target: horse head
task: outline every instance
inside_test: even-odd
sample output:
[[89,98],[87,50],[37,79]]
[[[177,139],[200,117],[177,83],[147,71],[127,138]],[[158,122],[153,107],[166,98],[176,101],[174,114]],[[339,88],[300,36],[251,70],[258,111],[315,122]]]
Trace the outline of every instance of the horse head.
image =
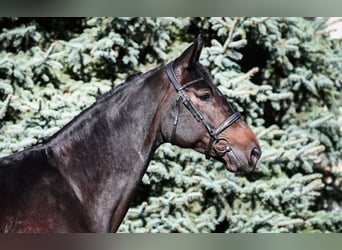
[[253,170],[261,155],[261,150],[257,138],[251,129],[243,120],[238,112],[235,112],[224,96],[213,82],[213,78],[205,67],[199,63],[199,59],[203,46],[202,36],[198,36],[195,42],[189,47],[176,59],[165,67],[165,76],[170,83],[168,103],[170,112],[164,114],[162,125],[162,132],[167,141],[184,148],[192,148],[201,153],[205,153],[207,158],[211,157],[226,164],[227,169],[233,172],[238,171],[249,172]]

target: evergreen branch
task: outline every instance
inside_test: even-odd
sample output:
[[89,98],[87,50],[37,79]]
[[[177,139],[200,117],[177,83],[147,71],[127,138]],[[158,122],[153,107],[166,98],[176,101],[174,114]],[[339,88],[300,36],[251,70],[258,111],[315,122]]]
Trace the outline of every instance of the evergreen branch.
[[243,77],[239,78],[238,81],[234,82],[234,84],[238,85],[245,81],[250,79],[252,77],[257,73],[259,72],[259,68],[257,67],[253,67],[255,68],[250,69],[248,72],[243,75]]
[[1,103],[0,110],[0,120],[4,118],[5,116],[9,105],[12,97],[12,94],[9,94],[3,103],[2,105]]
[[310,122],[309,126],[310,128],[314,128],[320,126],[322,124],[323,124],[336,117],[332,114],[328,114],[330,115],[325,116]]
[[291,220],[290,220],[279,222],[275,225],[278,227],[285,227],[295,225],[300,225],[304,223],[305,222],[301,219],[293,219]]
[[229,47],[229,46],[233,39],[233,35],[238,24],[240,20],[240,17],[236,17],[238,18],[235,18],[232,28],[231,28],[227,39],[223,47],[222,54],[225,54],[227,51]]
[[317,179],[321,179],[322,177],[322,175],[320,174],[309,174],[311,175],[304,176],[298,175],[294,176],[291,180],[292,183],[307,183]]
[[48,59],[53,50],[55,46],[55,43],[52,43],[48,49],[44,57],[45,61]]
[[296,155],[297,157],[302,156],[302,157],[307,155],[307,154],[311,152],[311,150],[315,150],[313,151],[314,153],[316,149],[318,153],[319,152],[322,152],[320,151],[325,149],[326,148],[321,148],[320,142],[317,140],[318,141],[314,141],[309,144],[304,146],[304,147],[297,151]]
[[281,156],[284,152],[284,150],[280,149],[276,150],[276,149],[272,150],[268,150],[264,152],[263,153],[261,157],[261,160],[264,161],[270,161],[275,159],[273,158],[277,158]]
[[259,133],[257,135],[258,138],[262,138],[266,135],[267,135],[272,131],[274,131],[280,128],[276,125],[274,124],[272,125],[266,129],[263,130]]

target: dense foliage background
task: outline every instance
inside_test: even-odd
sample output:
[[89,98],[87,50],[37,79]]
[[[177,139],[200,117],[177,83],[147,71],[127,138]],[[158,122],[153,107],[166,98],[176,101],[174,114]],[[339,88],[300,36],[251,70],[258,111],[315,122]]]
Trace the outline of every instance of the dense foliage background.
[[167,144],[162,146],[156,153],[144,177],[133,204],[120,228],[119,232],[342,232],[342,136],[339,109],[342,105],[342,39],[331,39],[327,36],[324,19],[311,21],[300,18],[219,18],[75,18],[71,19],[41,18],[0,18],[0,157],[38,143],[54,133],[83,109],[93,103],[96,97],[123,81],[127,76],[138,71],[145,71],[174,58],[201,32],[206,44],[201,60],[211,71],[219,88],[257,133],[264,155],[255,172],[246,176],[229,173],[221,163],[205,160],[203,155]]

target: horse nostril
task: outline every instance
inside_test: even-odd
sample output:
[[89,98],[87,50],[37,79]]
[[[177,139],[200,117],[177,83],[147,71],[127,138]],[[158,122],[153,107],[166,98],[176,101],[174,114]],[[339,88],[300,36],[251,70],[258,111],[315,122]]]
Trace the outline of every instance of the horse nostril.
[[249,165],[251,166],[255,166],[257,162],[260,158],[261,154],[261,150],[257,147],[254,147],[251,152]]

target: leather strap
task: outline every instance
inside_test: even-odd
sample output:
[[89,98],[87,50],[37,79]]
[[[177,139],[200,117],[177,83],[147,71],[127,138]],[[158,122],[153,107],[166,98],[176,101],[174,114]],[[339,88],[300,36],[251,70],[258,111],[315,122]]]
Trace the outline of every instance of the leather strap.
[[[211,158],[210,157],[210,152],[214,142],[218,140],[219,134],[232,125],[236,121],[241,118],[241,113],[236,112],[219,125],[215,130],[211,127],[209,123],[202,114],[197,108],[186,93],[185,90],[186,88],[195,83],[199,82],[203,80],[203,78],[200,78],[187,83],[182,86],[178,80],[173,69],[174,62],[172,61],[166,65],[166,72],[171,82],[175,88],[177,92],[176,105],[176,112],[171,138],[171,143],[175,143],[174,142],[176,135],[176,129],[178,124],[180,112],[180,99],[185,106],[195,118],[199,122],[200,122],[205,126],[207,130],[210,135],[210,138],[207,149],[205,153],[207,159]],[[227,148],[231,148],[228,143],[227,139]]]

